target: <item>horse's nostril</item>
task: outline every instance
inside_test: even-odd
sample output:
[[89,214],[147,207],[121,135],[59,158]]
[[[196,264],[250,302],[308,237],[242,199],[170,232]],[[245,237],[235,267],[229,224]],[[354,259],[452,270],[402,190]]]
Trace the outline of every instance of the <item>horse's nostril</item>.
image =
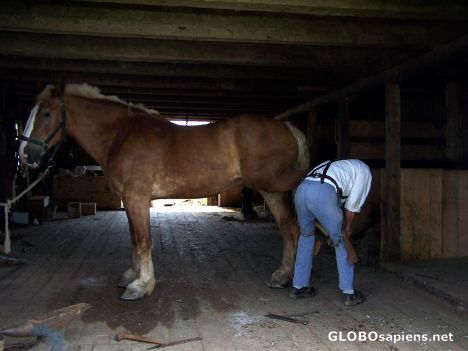
[[41,146],[28,143],[24,149],[24,159],[28,161],[29,164],[34,164],[32,163],[38,162],[43,154],[43,149]]

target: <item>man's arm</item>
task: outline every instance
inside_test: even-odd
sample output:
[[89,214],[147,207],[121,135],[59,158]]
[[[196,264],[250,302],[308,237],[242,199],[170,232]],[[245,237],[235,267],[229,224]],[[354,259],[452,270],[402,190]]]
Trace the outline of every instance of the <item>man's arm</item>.
[[350,238],[352,234],[352,222],[356,214],[356,213],[350,211],[345,209],[344,212],[345,212],[344,219],[344,235],[348,238]]

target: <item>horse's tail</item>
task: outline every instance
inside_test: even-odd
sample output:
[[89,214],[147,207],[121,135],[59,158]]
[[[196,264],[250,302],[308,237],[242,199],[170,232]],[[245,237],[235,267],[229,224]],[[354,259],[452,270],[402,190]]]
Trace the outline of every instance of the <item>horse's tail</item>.
[[298,149],[298,153],[295,164],[295,169],[300,170],[307,170],[309,167],[309,151],[307,141],[305,136],[299,129],[294,126],[289,122],[285,122],[286,126],[288,127],[295,138],[297,143]]

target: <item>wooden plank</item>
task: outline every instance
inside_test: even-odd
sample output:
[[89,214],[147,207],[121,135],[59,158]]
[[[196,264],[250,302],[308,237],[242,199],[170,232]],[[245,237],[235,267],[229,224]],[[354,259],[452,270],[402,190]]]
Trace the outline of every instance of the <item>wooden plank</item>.
[[360,17],[397,18],[436,20],[466,20],[465,14],[468,10],[467,4],[462,2],[449,2],[445,3],[435,2],[387,2],[384,7],[382,3],[363,0],[328,0],[324,2],[305,0],[238,0],[234,1],[230,0],[140,0],[81,0],[81,2],[102,3],[133,5],[176,7],[203,9],[211,9],[237,11],[260,12],[286,14],[297,14],[321,16]]
[[430,226],[431,222],[430,182],[430,176],[428,170],[424,169],[411,169],[412,177],[411,187],[414,210],[414,218],[412,218],[414,231],[413,238],[413,259],[426,259],[430,257],[431,230]]
[[445,170],[443,178],[443,217],[442,226],[443,230],[442,243],[442,257],[456,257],[458,253],[458,241],[459,219],[458,217],[459,213],[459,172],[457,171]]
[[[366,68],[374,70],[384,69],[378,64],[370,65],[383,55],[389,55],[399,62],[405,59],[408,55],[394,49],[385,49],[377,51],[367,48],[341,47],[325,46],[319,47],[309,46],[258,44],[230,42],[201,42],[195,41],[159,40],[136,38],[109,38],[89,36],[80,36],[64,34],[30,33],[11,31],[0,31],[0,40],[4,45],[0,46],[0,54],[50,58],[123,61],[133,62],[204,63],[217,64],[279,66],[297,67],[301,66],[312,67],[321,65],[325,62],[330,65],[337,66],[341,78],[345,72],[350,73],[351,67],[361,75],[355,75],[356,80],[366,72]],[[333,72],[328,72],[322,79],[338,79]],[[346,70],[339,71],[339,67],[346,67]],[[353,67],[348,63],[353,62]]]
[[[401,160],[415,160],[419,161],[438,160],[445,160],[444,146],[425,144],[403,144],[401,147]],[[354,157],[366,160],[382,160],[385,156],[385,144],[380,143],[351,142],[351,153]]]
[[400,227],[401,233],[400,237],[401,259],[406,260],[411,259],[413,256],[414,228],[414,221],[413,223],[415,207],[414,206],[414,194],[412,186],[414,182],[410,170],[404,169],[401,174],[401,210]]
[[442,229],[443,197],[443,171],[440,169],[429,169],[430,179],[430,258],[438,258],[442,257],[442,237],[443,233]]
[[[422,121],[402,121],[401,132],[403,138],[444,138],[445,136],[443,130],[435,127],[433,123]],[[385,137],[385,122],[376,120],[351,120],[350,129],[351,137],[357,138],[374,137],[374,138],[381,137]]]
[[54,176],[53,180],[52,197],[55,203],[61,207],[66,206],[67,203],[72,201],[91,202],[97,203],[98,208],[117,209],[121,207],[121,200],[119,196],[111,192],[105,177],[99,176],[85,176],[81,177],[59,176]]
[[385,189],[385,210],[386,214],[384,228],[385,229],[382,246],[382,258],[385,260],[394,259],[398,259],[400,255],[400,213],[401,179],[401,173],[400,164],[401,160],[400,131],[400,89],[398,85],[389,81],[386,85],[385,95],[386,111],[386,145],[385,162],[386,166]]
[[0,27],[5,30],[18,30],[32,32],[65,33],[80,35],[125,38],[142,38],[212,42],[217,41],[322,46],[328,45],[379,48],[428,49],[454,39],[463,32],[464,23],[454,26],[436,26],[423,22],[365,20],[361,18],[351,18],[345,21],[340,18],[329,16],[268,16],[252,13],[247,14],[239,13],[212,11],[202,13],[186,9],[182,11],[174,11],[170,9],[146,11],[140,8],[99,6],[78,6],[74,3],[61,4],[57,3],[50,4],[37,2],[25,5],[20,2],[7,2],[2,5],[0,16]]
[[464,256],[468,256],[468,171],[460,171],[459,176],[459,191],[458,216],[459,220],[458,241],[458,256],[462,257]]

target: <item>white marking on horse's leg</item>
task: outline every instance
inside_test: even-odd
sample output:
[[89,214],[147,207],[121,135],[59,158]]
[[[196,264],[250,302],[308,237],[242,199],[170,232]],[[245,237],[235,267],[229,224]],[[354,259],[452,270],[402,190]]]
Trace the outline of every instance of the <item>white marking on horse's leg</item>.
[[155,282],[153,264],[151,255],[152,241],[149,224],[149,201],[147,208],[145,202],[141,200],[141,197],[135,197],[132,201],[124,200],[129,221],[129,225],[131,225],[132,243],[134,248],[132,257],[133,265],[132,269],[138,269],[137,278],[128,285],[125,292],[121,297],[124,300],[133,300],[140,299],[147,295],[151,294],[155,286]]
[[137,279],[128,285],[125,292],[121,297],[124,300],[134,300],[143,298],[146,295],[150,295],[154,290],[156,281],[155,281],[153,264],[151,254],[151,252],[140,255],[140,271]]
[[137,250],[136,245],[132,245],[132,265],[128,270],[123,273],[120,281],[117,285],[122,288],[127,286],[129,285],[138,278],[138,276],[140,269],[140,261],[139,259]]
[[[37,104],[36,104],[31,111],[27,122],[26,127],[23,133],[23,136],[28,137],[30,137],[34,125],[35,119],[35,118],[39,109],[39,105]],[[27,142],[25,141],[21,141],[19,149],[19,153],[20,159],[22,163],[26,163],[27,159],[27,155],[24,152],[25,146],[26,148]]]

